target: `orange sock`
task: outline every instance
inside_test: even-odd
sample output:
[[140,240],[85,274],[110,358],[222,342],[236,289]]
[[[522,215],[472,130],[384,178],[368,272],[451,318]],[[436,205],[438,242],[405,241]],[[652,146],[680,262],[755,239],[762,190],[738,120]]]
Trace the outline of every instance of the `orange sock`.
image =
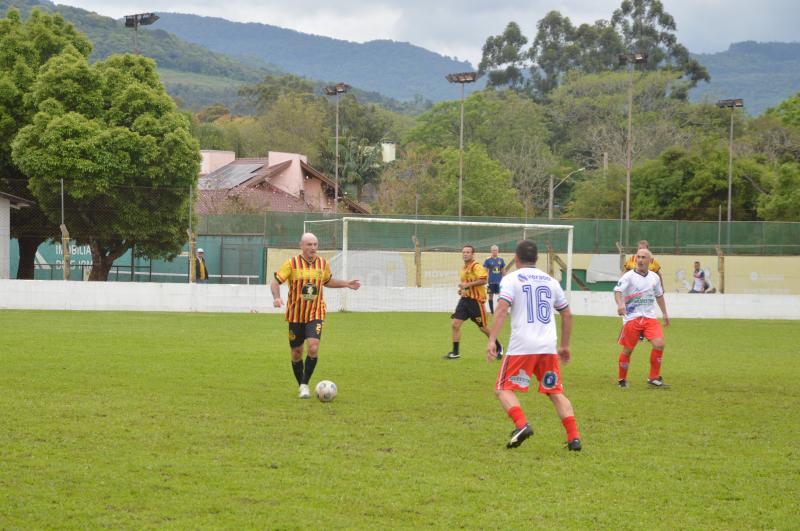
[[576,438],[580,438],[580,434],[578,430],[576,420],[574,416],[570,416],[562,419],[562,423],[566,429],[567,435],[567,441],[570,441]]
[[525,415],[521,408],[519,406],[515,406],[510,408],[507,413],[514,423],[516,428],[522,428],[527,422]]
[[619,365],[618,379],[622,380],[623,379],[627,379],[627,375],[631,356],[623,353],[620,353],[618,360]]
[[650,355],[650,372],[649,377],[651,380],[656,378],[660,375],[660,371],[662,362],[663,350],[652,348]]

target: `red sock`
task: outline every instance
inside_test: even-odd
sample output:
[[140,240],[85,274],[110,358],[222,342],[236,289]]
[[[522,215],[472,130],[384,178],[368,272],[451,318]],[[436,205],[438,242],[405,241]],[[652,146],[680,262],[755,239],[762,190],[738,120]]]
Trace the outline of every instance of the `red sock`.
[[650,372],[649,377],[651,380],[657,378],[660,374],[661,366],[662,362],[663,350],[652,348],[650,355]]
[[570,416],[562,419],[562,423],[566,429],[567,435],[567,441],[570,441],[576,438],[580,438],[580,434],[578,430],[576,420],[574,416]]
[[618,360],[619,368],[618,375],[618,379],[622,380],[623,379],[627,379],[627,375],[631,356],[623,353],[620,353]]
[[514,423],[516,428],[522,428],[527,422],[525,415],[521,408],[519,406],[515,406],[510,408],[507,413]]

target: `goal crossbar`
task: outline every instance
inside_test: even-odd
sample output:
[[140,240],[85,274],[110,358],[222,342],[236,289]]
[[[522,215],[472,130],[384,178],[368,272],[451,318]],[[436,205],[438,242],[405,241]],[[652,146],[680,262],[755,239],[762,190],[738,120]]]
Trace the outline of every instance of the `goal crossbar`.
[[343,218],[323,220],[310,220],[304,221],[304,232],[309,232],[309,226],[313,224],[333,223],[342,222],[342,266],[343,278],[347,278],[348,266],[348,224],[352,222],[359,223],[371,223],[417,225],[439,225],[469,227],[485,227],[519,229],[567,231],[567,263],[565,283],[565,291],[568,299],[571,295],[573,236],[574,226],[570,225],[490,222],[418,219],[390,218],[341,217]]

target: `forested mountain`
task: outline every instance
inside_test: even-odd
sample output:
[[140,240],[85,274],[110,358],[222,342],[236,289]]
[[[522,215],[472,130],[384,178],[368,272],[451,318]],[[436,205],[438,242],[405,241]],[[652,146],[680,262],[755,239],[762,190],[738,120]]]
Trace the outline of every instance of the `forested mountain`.
[[363,44],[307,34],[266,24],[233,22],[222,19],[186,14],[158,13],[161,18],[153,27],[163,29],[214,51],[248,60],[253,59],[269,62],[288,72],[309,78],[335,82],[342,81],[369,91],[374,91],[399,100],[410,100],[420,95],[426,99],[437,101],[457,98],[460,92],[446,81],[445,74],[475,70],[467,61],[457,61],[411,44],[386,40],[371,41]]
[[732,44],[727,51],[711,54],[695,54],[695,58],[706,67],[712,79],[709,84],[701,84],[690,93],[690,100],[697,101],[736,98],[743,98],[746,111],[752,115],[758,115],[800,91],[800,42],[786,43],[758,43],[751,40]]

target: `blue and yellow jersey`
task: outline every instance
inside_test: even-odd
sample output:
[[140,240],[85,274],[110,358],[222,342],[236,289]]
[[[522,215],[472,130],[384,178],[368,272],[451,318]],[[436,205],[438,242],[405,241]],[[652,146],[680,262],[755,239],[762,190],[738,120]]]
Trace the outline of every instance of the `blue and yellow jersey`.
[[499,284],[502,279],[504,270],[506,266],[504,259],[498,256],[499,257],[494,258],[490,256],[485,261],[483,265],[488,272],[488,282],[491,284]]
[[311,261],[306,260],[301,254],[283,263],[274,276],[278,283],[290,282],[286,310],[286,320],[292,323],[305,323],[315,320],[324,320],[326,308],[323,296],[323,287],[332,277],[328,262],[324,258],[317,256]]
[[[472,261],[464,265],[460,272],[460,278],[461,282],[473,282],[479,279],[488,279],[488,274],[485,268],[473,259]],[[473,299],[483,303],[486,299],[486,285],[482,284],[461,289],[461,296]]]

